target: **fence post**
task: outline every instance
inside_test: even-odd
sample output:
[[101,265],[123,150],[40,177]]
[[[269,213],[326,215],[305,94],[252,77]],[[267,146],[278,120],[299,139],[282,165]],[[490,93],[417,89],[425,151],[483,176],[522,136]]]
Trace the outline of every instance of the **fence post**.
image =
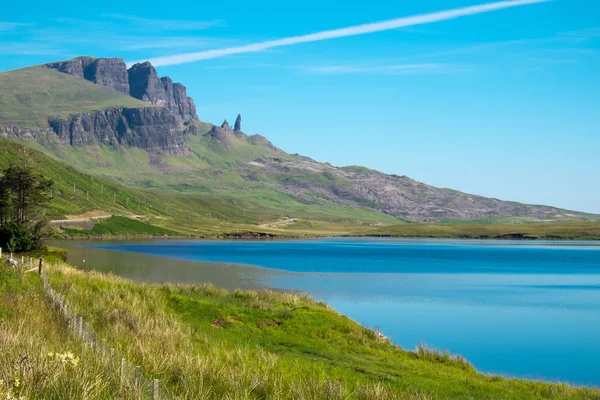
[[41,277],[42,274],[43,264],[43,258],[41,257],[40,256],[38,269],[38,273]]
[[121,385],[123,385],[125,378],[125,358],[121,358],[120,375],[121,381]]
[[153,385],[152,400],[159,400],[159,381],[156,379],[153,380]]
[[136,394],[138,398],[140,398],[141,390],[141,371],[139,366],[136,366],[135,369],[135,374],[134,378]]
[[2,249],[0,246],[0,259],[2,256]]
[[77,330],[78,336],[82,338],[83,336],[83,323],[82,318],[83,317],[79,316],[77,318]]

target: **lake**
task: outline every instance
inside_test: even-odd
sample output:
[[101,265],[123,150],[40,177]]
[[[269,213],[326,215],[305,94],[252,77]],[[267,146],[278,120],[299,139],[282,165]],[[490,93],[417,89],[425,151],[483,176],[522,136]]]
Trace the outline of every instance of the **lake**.
[[535,242],[513,241],[367,239],[319,239],[296,241],[100,241],[62,241],[51,244],[69,249],[69,262],[79,267],[113,272],[127,278],[146,282],[210,283],[227,288],[271,288],[306,292],[366,326],[378,329],[395,343],[411,350],[421,343],[465,356],[481,372],[594,386],[600,386],[600,242]]

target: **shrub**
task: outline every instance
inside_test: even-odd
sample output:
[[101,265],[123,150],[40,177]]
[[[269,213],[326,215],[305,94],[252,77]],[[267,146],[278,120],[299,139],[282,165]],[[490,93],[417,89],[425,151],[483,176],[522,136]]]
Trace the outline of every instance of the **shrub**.
[[27,252],[37,248],[38,240],[34,234],[28,229],[16,223],[10,223],[0,227],[0,247],[9,252]]

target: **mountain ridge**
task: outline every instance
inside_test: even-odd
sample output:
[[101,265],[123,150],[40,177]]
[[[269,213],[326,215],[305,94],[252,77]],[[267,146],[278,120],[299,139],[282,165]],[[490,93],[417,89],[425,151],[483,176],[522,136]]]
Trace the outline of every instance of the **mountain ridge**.
[[[522,204],[433,187],[404,176],[390,175],[359,166],[335,167],[327,163],[321,163],[304,156],[287,154],[260,135],[247,135],[242,130],[242,118],[239,113],[232,128],[226,120],[219,126],[201,121],[197,116],[195,103],[186,93],[185,86],[174,82],[168,77],[160,78],[150,62],[136,64],[127,69],[124,60],[116,58],[77,57],[71,60],[45,64],[42,68],[89,83],[82,92],[96,93],[96,87],[114,91],[113,101],[119,105],[124,102],[137,101],[134,107],[99,106],[97,110],[87,110],[81,113],[73,112],[47,118],[48,126],[30,130],[6,123],[7,119],[0,113],[0,135],[22,141],[37,141],[49,154],[86,171],[109,175],[131,186],[187,193],[208,193],[212,195],[251,198],[259,205],[272,190],[282,195],[281,208],[286,210],[286,196],[306,204],[326,206],[342,206],[375,211],[408,221],[437,222],[460,220],[483,221],[521,221],[528,222],[596,219],[594,215],[547,206]],[[120,152],[126,148],[138,148],[148,153],[128,158],[110,164],[111,147]],[[27,99],[28,94],[13,87],[17,97]],[[29,95],[35,112],[42,113],[37,108],[34,95]],[[0,84],[3,75],[16,73],[12,71],[0,74]],[[73,153],[68,146],[82,149]],[[65,104],[64,109],[71,109],[70,104]]]

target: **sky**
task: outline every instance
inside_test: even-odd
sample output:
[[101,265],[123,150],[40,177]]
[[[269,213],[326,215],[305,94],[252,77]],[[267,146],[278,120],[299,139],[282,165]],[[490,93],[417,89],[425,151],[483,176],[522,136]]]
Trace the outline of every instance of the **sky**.
[[301,2],[223,0],[219,2],[178,1],[172,4],[151,0],[143,3],[108,0],[86,4],[71,1],[51,2],[36,0],[27,3],[9,2],[0,16],[0,71],[85,55],[123,58],[129,63],[151,59],[160,73],[186,85],[197,106],[199,119],[220,124],[226,117],[231,123],[240,112],[245,133],[259,133],[287,152],[301,154],[337,165],[364,165],[384,172],[407,176],[429,184],[497,198],[600,213],[600,2],[585,0],[518,0],[498,2],[481,0],[357,1],[305,0]]

